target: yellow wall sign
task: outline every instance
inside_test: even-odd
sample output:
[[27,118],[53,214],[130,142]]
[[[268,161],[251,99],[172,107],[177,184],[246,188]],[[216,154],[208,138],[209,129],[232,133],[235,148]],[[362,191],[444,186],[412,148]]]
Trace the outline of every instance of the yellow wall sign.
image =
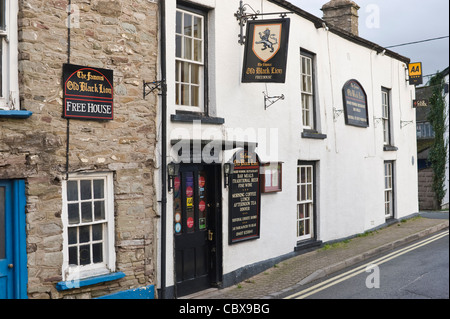
[[409,67],[409,71],[410,85],[418,85],[423,84],[423,78],[422,67],[422,63],[420,62],[416,62],[418,63],[410,63],[408,67]]

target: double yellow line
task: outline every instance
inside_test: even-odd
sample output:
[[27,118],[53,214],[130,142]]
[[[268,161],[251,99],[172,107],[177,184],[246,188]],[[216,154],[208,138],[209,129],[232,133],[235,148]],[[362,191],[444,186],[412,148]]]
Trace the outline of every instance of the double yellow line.
[[362,265],[342,274],[329,279],[311,287],[289,296],[288,296],[283,299],[303,299],[339,283],[357,275],[366,271],[367,267],[373,265],[380,265],[388,261],[398,257],[409,252],[418,248],[426,245],[439,239],[449,235],[449,231],[447,230],[414,244],[399,250],[386,255],[378,259],[366,264]]

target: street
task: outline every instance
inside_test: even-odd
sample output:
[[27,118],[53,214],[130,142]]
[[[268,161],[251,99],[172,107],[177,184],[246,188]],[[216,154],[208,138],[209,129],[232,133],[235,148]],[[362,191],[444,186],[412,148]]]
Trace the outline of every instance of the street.
[[295,293],[291,292],[284,299],[440,299],[449,298],[449,247],[448,230],[446,230],[397,250],[360,265],[355,266],[305,286],[302,290]]

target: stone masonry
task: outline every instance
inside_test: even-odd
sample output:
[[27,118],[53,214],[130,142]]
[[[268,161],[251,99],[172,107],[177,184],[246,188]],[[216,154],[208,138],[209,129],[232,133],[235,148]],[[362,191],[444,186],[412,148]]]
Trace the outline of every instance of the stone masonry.
[[62,65],[68,62],[67,0],[19,0],[19,80],[21,108],[34,112],[29,119],[0,119],[0,179],[25,179],[27,203],[26,212],[27,229],[28,295],[29,299],[56,298],[93,298],[118,291],[156,284],[156,225],[157,221],[154,178],[157,131],[157,94],[150,94],[144,100],[142,80],[153,81],[157,79],[158,7],[156,1],[144,0],[72,0],[72,14],[70,36],[70,63],[114,70],[114,120],[106,122],[70,120],[69,132],[69,172],[114,172],[116,269],[126,274],[125,278],[108,283],[62,292],[56,291],[55,284],[62,280],[63,245],[61,213],[62,207],[62,185],[66,171],[67,120],[62,118]]
[[433,190],[433,183],[434,173],[432,168],[427,168],[425,169],[419,170],[418,175],[418,183],[419,187],[418,191],[419,199],[419,210],[437,210],[440,208]]
[[323,20],[332,25],[353,34],[353,35],[358,36],[359,34],[359,21],[358,11],[360,8],[354,1],[348,0],[331,0],[322,7],[323,15]]

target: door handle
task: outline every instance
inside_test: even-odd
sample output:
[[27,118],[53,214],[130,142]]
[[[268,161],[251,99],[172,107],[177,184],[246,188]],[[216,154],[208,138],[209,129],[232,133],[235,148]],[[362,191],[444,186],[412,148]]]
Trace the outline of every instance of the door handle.
[[210,230],[208,230],[208,239],[209,241],[213,241],[213,232]]
[[12,264],[8,264],[8,268],[11,269],[15,266]]

